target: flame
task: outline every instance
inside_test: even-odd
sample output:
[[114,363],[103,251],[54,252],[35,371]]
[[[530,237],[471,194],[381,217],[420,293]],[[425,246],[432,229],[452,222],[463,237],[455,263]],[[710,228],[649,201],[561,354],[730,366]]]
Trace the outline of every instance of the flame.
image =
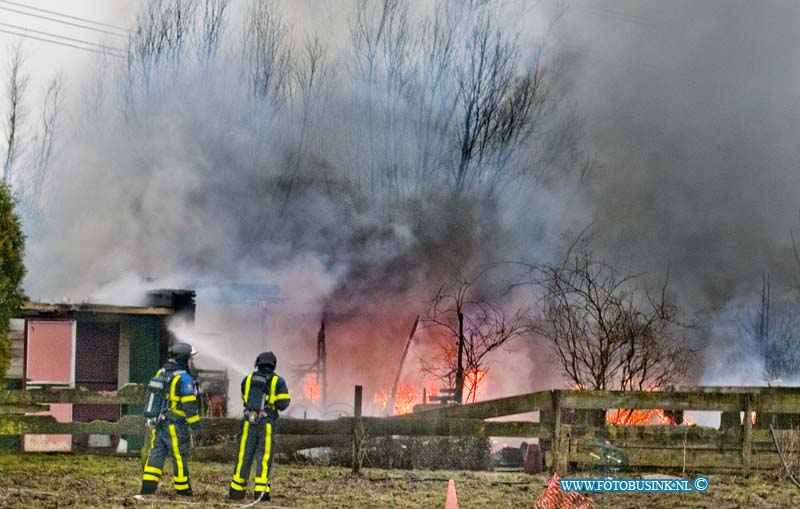
[[304,393],[308,400],[312,402],[318,402],[321,398],[321,387],[317,378],[317,373],[310,373],[306,376],[306,380],[303,389]]
[[466,393],[465,403],[473,403],[477,400],[482,387],[484,386],[483,382],[487,372],[484,370],[477,369],[473,370],[465,371],[465,381],[464,381]]
[[[653,409],[645,410],[615,409],[607,411],[606,418],[606,423],[621,426],[654,425],[677,425],[676,420],[668,415],[663,409]],[[682,423],[687,426],[694,426],[695,424],[690,420],[684,417]]]
[[[414,406],[421,401],[421,392],[409,385],[401,382],[398,386],[393,411],[394,415],[410,414]],[[384,411],[389,403],[390,395],[390,391],[379,391],[373,395],[373,401],[379,404]]]
[[[439,385],[440,385],[438,381],[434,379],[430,379],[424,383],[424,387],[426,394],[427,398],[438,395],[439,389]],[[428,399],[427,401],[423,401],[423,403],[427,403],[432,400]]]
[[606,423],[622,426],[629,426],[658,424],[675,425],[676,421],[665,413],[664,409],[647,409],[643,410],[635,409],[617,409],[613,410],[609,410],[606,415]]
[[379,404],[382,409],[385,409],[388,404],[390,396],[389,391],[379,391],[373,395],[373,401]]
[[[671,417],[662,409],[609,409],[606,413],[606,424],[612,424],[620,426],[661,425],[676,425],[675,419]],[[575,384],[572,390],[580,391],[586,388],[581,384]],[[688,426],[692,426],[695,424],[684,417],[682,423]],[[646,388],[645,391],[651,392],[655,392],[656,388]]]

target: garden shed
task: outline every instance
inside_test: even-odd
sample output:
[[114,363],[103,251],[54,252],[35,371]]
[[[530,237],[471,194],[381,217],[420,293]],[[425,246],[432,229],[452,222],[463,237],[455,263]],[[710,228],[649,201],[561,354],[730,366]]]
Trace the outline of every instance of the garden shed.
[[[12,363],[17,369],[9,371],[8,386],[28,390],[44,387],[83,388],[90,390],[114,391],[129,383],[147,383],[167,357],[170,339],[166,321],[179,314],[191,321],[194,317],[194,292],[187,290],[173,291],[156,291],[149,300],[154,306],[120,306],[89,303],[75,304],[25,303],[16,317],[15,324],[17,342]],[[50,405],[49,414],[64,422],[86,422],[98,419],[115,421],[123,415],[140,412],[139,408],[116,405],[76,405],[62,403]],[[73,446],[110,446],[109,437],[27,435],[21,443],[25,451],[47,451],[72,450]]]

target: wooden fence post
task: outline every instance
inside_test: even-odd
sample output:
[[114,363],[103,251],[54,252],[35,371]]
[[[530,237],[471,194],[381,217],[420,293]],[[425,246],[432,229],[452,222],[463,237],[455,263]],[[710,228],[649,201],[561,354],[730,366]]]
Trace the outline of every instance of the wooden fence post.
[[362,386],[356,384],[354,395],[354,406],[353,437],[353,446],[352,471],[355,475],[360,473],[362,453],[362,441],[363,441],[361,421],[362,405]]
[[562,424],[561,426],[560,441],[558,445],[559,449],[559,463],[557,472],[558,472],[560,476],[568,475],[572,425]]
[[552,469],[560,475],[566,475],[568,462],[569,450],[569,439],[567,435],[566,448],[564,445],[564,430],[562,425],[561,392],[555,389],[552,393],[553,436],[552,439],[552,448],[553,460]]
[[744,421],[744,429],[742,441],[742,459],[744,475],[749,476],[751,467],[752,457],[753,425],[752,419],[753,407],[753,401],[754,395],[750,394],[744,394],[743,397]]

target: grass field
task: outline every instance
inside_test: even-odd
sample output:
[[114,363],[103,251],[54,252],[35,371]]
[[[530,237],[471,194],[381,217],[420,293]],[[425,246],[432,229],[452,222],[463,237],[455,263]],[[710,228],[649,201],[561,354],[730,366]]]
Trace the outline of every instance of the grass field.
[[[543,492],[547,476],[484,472],[409,471],[366,469],[361,477],[355,478],[345,468],[287,465],[276,465],[272,481],[273,493],[272,507],[301,508],[400,508],[415,509],[444,507],[448,479],[455,479],[460,509],[530,508],[536,497]],[[136,459],[80,455],[0,455],[0,508],[181,508],[200,507],[217,508],[242,506],[225,500],[231,465],[217,463],[191,463],[194,497],[188,502],[173,495],[168,483],[161,486],[155,500],[144,502],[133,499],[139,488],[140,462]],[[705,494],[608,494],[592,496],[597,508],[622,509],[649,508],[781,508],[800,507],[800,491],[788,482],[767,481],[757,477],[746,479],[710,475],[710,488]]]

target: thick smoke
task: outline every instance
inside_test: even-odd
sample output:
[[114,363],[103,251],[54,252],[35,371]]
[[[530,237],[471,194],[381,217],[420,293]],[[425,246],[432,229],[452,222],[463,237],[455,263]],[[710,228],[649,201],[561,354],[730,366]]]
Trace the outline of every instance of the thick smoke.
[[[596,254],[626,273],[646,272],[660,282],[669,266],[671,290],[685,308],[705,310],[700,342],[709,367],[696,378],[701,383],[757,383],[763,369],[763,355],[740,326],[759,301],[762,274],[770,273],[776,298],[797,284],[798,269],[790,234],[800,231],[797,201],[800,158],[794,134],[800,96],[796,59],[797,3],[623,1],[597,3],[571,2],[548,13],[540,2],[369,2],[359,18],[359,2],[279,2],[263,27],[259,58],[271,61],[272,82],[256,81],[244,55],[250,2],[232,2],[214,52],[197,37],[153,63],[152,59],[104,60],[81,105],[75,105],[48,174],[37,217],[29,221],[28,292],[33,298],[134,302],[151,286],[183,286],[198,281],[248,281],[280,284],[284,301],[271,309],[269,336],[287,362],[311,362],[318,323],[327,316],[330,364],[339,366],[338,391],[349,398],[349,386],[369,378],[385,389],[415,314],[423,313],[434,290],[459,270],[504,260],[549,261],[594,217],[591,237]],[[471,177],[459,183],[459,132],[464,126],[464,104],[456,101],[476,48],[467,41],[489,19],[492,35],[516,48],[515,79],[539,64],[547,99],[530,112],[536,127],[508,151],[510,137],[470,160]],[[199,294],[209,344],[235,345],[232,364],[248,366],[252,351],[263,347],[257,316],[245,305],[235,310],[207,310]],[[531,375],[525,387],[498,380],[503,393],[557,385],[544,350],[496,355]],[[396,8],[384,32],[393,45],[371,39],[383,4]],[[736,363],[742,376],[727,377],[719,361]],[[581,180],[585,152],[592,155],[591,173]],[[433,355],[429,344],[412,348],[418,358]],[[453,41],[452,53],[441,53],[445,41]]]
[[[36,229],[30,232],[28,293],[34,298],[139,303],[146,288],[190,285],[200,280],[280,284],[283,301],[272,305],[266,345],[260,331],[257,310],[242,302],[227,308],[208,306],[201,290],[194,341],[205,347],[209,357],[235,371],[247,370],[255,353],[266,347],[276,349],[287,373],[291,364],[312,362],[318,323],[326,317],[332,399],[348,399],[353,383],[369,383],[368,392],[386,388],[394,376],[407,331],[440,285],[457,272],[499,261],[541,261],[553,256],[567,231],[585,216],[577,183],[583,164],[572,105],[553,57],[530,31],[531,26],[547,26],[548,12],[523,10],[515,3],[348,2],[330,21],[297,22],[308,5],[257,2],[232,4],[221,32],[211,30],[200,1],[194,27],[178,26],[165,7],[172,2],[149,2],[142,8],[126,59],[109,58],[72,112],[70,125],[47,175]],[[419,357],[431,354],[423,334],[406,371],[416,371]],[[541,388],[544,379],[539,373],[535,380],[513,389]],[[166,20],[165,30],[152,30],[151,19]],[[526,353],[516,353],[511,365],[525,365]],[[515,384],[503,379],[496,384],[506,394]]]
[[[710,339],[704,353],[710,369],[699,377],[706,383],[753,383],[760,378],[761,364],[756,349],[737,327],[747,309],[758,307],[762,273],[770,273],[774,291],[795,286],[799,267],[793,257],[790,234],[798,231],[799,154],[796,132],[800,96],[795,21],[800,13],[798,2],[777,1],[766,4],[743,1],[673,2],[626,0],[610,2],[574,2],[559,24],[560,44],[572,52],[576,96],[597,164],[588,196],[597,215],[598,244],[605,244],[606,258],[620,265],[662,276],[669,264],[672,287],[686,305],[714,310],[709,313]],[[715,364],[735,354],[738,376],[717,377],[730,367]]]

